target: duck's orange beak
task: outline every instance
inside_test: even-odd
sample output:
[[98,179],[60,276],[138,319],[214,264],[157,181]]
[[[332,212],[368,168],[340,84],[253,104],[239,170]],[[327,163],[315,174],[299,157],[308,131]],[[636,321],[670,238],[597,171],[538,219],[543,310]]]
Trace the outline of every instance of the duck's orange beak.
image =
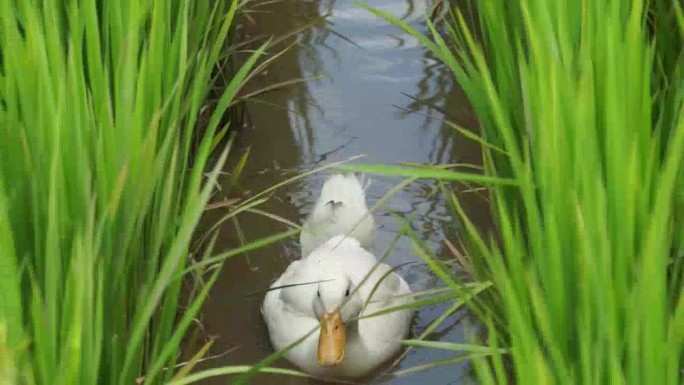
[[330,313],[326,312],[320,320],[320,331],[317,355],[317,360],[320,365],[327,366],[334,366],[343,362],[345,353],[346,326],[341,317],[339,308]]

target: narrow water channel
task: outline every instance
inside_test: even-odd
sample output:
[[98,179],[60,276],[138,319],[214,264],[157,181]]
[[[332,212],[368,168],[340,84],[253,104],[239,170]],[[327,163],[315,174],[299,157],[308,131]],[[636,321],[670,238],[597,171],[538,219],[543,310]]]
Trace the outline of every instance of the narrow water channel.
[[[251,123],[238,138],[240,152],[249,147],[250,155],[242,180],[242,187],[256,193],[291,176],[330,163],[365,153],[364,162],[379,163],[414,162],[433,164],[446,163],[479,163],[479,148],[443,123],[446,117],[414,99],[425,100],[447,112],[450,120],[464,127],[475,127],[475,119],[461,90],[453,84],[451,75],[422,49],[415,39],[354,5],[351,0],[325,1],[270,1],[250,13],[255,34],[282,36],[327,14],[327,24],[307,28],[296,36],[297,43],[251,86],[257,88],[298,78],[319,76],[319,78],[267,93],[247,105]],[[299,254],[298,240],[294,239],[227,262],[202,312],[203,334],[218,337],[210,355],[221,355],[204,363],[204,367],[254,364],[273,352],[259,309],[264,295],[250,296],[246,294],[266,289]],[[411,225],[440,256],[449,257],[443,241],[453,222],[445,209],[443,198],[430,194],[435,183],[421,181],[407,187],[393,197],[386,208],[374,214],[379,226],[377,252],[381,252],[401,228],[390,212],[412,218]],[[309,211],[326,175],[315,174],[278,191],[261,209],[300,224]],[[467,376],[468,368],[465,362],[378,381],[389,384],[458,384]],[[368,4],[390,12],[424,31],[423,16],[430,5],[426,1],[374,0]],[[247,241],[288,230],[285,224],[256,214],[239,215],[239,227]],[[398,270],[416,292],[442,284],[423,264],[410,264]],[[448,352],[414,348],[394,369],[399,370],[451,357]],[[455,313],[428,338],[454,342],[463,342],[462,313]],[[418,313],[412,331],[415,336],[446,309],[447,304],[423,308]],[[400,238],[388,260],[390,265],[419,260],[411,251],[409,239]],[[373,204],[400,180],[375,176],[368,195],[369,205]],[[240,239],[233,223],[221,227],[217,248],[223,250],[239,244]],[[307,379],[259,375],[252,384],[313,384]],[[474,198],[468,211],[484,214],[484,203]],[[209,212],[202,224],[207,227],[216,221],[220,213]],[[207,382],[211,384],[227,384],[225,377]],[[276,366],[293,367],[282,360]]]

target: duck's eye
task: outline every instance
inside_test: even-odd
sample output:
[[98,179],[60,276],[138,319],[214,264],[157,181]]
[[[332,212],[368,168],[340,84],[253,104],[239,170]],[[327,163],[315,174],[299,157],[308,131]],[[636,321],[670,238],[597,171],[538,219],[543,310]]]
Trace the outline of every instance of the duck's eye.
[[350,292],[350,291],[348,287],[345,293],[345,296],[349,296]]

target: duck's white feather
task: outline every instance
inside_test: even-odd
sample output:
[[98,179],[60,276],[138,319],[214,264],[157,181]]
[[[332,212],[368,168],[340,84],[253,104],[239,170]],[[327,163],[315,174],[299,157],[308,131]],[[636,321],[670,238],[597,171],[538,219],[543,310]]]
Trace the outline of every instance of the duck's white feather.
[[303,225],[300,240],[302,251],[302,256],[307,256],[315,249],[334,236],[339,235],[347,235],[358,240],[362,246],[369,251],[373,251],[376,235],[376,231],[374,219],[367,206],[365,192],[371,183],[363,177],[351,173],[346,175],[340,174],[332,175],[325,181],[313,210]]
[[[357,240],[337,235],[316,249],[307,257],[292,263],[278,280],[273,283],[272,287],[323,280],[343,271],[357,288],[363,303],[368,303],[360,315],[369,315],[384,309],[409,303],[412,299],[410,287],[400,276],[393,272],[384,278],[373,295],[372,300],[368,301],[374,286],[391,268],[385,264],[380,264],[362,285],[361,283],[377,263],[377,259],[363,248]],[[341,365],[333,367],[319,366],[316,357],[319,331],[314,332],[301,343],[287,353],[286,358],[308,373],[325,377],[360,377],[366,375],[379,365],[398,353],[401,347],[400,341],[407,336],[412,315],[411,310],[403,310],[352,322],[348,327],[345,359]],[[319,321],[313,313],[312,306],[317,289],[315,285],[303,285],[269,291],[266,295],[262,310],[274,348],[280,351],[318,327]]]

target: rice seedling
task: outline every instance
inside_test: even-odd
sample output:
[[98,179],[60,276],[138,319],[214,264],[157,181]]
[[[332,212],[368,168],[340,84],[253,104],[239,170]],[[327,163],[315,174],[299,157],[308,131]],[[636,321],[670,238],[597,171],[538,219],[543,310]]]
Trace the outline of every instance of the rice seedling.
[[496,233],[481,234],[463,212],[456,192],[444,187],[455,217],[463,226],[463,243],[474,279],[491,281],[494,288],[471,304],[489,330],[488,347],[509,349],[507,354],[473,358],[480,383],[561,384],[618,383],[680,384],[682,380],[684,337],[683,255],[682,178],[684,171],[684,79],[682,75],[684,18],[678,2],[627,0],[596,2],[519,0],[477,2],[479,31],[472,28],[458,9],[452,7],[444,33],[428,20],[429,38],[386,13],[365,7],[413,35],[449,67],[471,101],[480,121],[485,163],[484,176],[464,175],[439,168],[360,166],[379,173],[487,183]]
[[[184,312],[179,305],[183,273],[192,271],[199,278],[223,259],[199,265],[189,243],[231,146],[216,146],[232,126],[221,122],[224,114],[233,105],[238,91],[253,70],[269,42],[257,48],[230,75],[202,130],[197,130],[200,111],[209,96],[217,63],[224,59],[240,4],[236,1],[128,0],[105,2],[93,0],[61,2],[0,0],[0,293],[0,381],[4,384],[166,384],[177,372],[180,344],[217,274],[216,268],[204,285],[196,279]],[[242,252],[282,238],[277,236],[241,247]],[[192,366],[194,359],[178,373],[182,378]],[[218,157],[209,156],[218,147]]]

